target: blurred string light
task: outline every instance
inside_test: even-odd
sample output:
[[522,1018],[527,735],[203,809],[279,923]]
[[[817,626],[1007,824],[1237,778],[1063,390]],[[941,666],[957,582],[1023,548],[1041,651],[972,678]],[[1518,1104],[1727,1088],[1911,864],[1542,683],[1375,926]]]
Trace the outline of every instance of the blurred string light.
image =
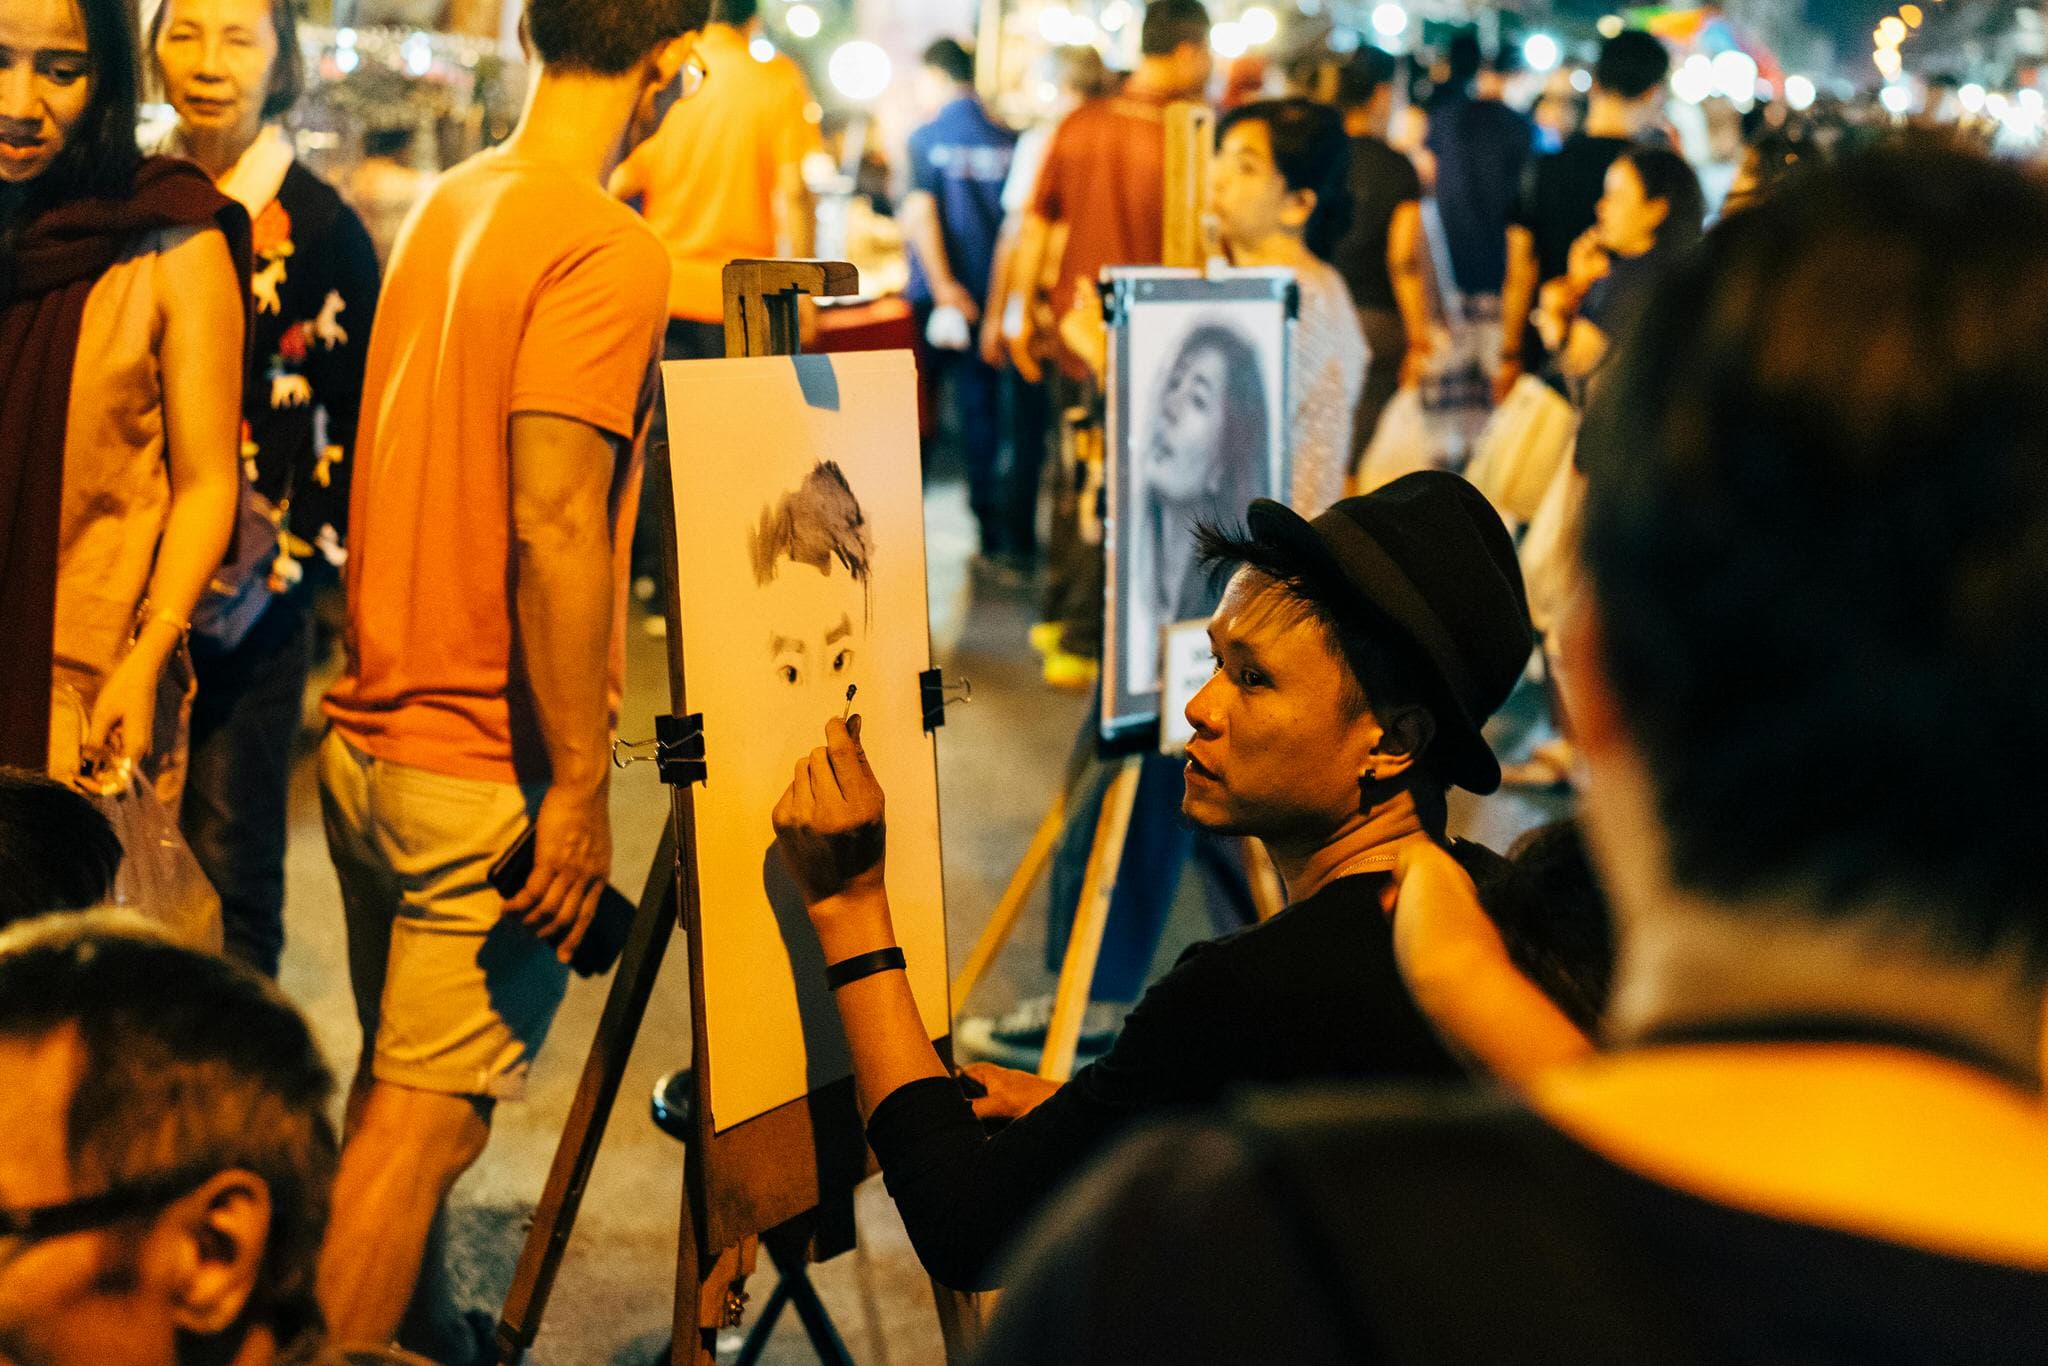
[[822,20],[817,10],[806,4],[798,4],[790,7],[784,17],[785,25],[791,34],[800,39],[816,38],[822,27]]
[[1880,48],[1874,53],[1873,60],[1880,73],[1889,81],[1897,79],[1902,70],[1902,60],[1896,48]]
[[1557,40],[1547,33],[1537,32],[1527,36],[1522,45],[1522,55],[1527,66],[1534,72],[1545,73],[1555,68],[1562,56]]
[[1967,114],[1976,115],[1984,111],[1988,91],[1980,84],[1972,82],[1963,85],[1956,92],[1958,103]]
[[1602,17],[1596,25],[1597,30],[1601,37],[1610,39],[1619,36],[1624,30],[1626,26],[1624,19],[1619,14],[1609,14]]
[[1702,54],[1694,54],[1673,73],[1671,80],[1673,91],[1684,101],[1694,104],[1702,102],[1713,93],[1715,80],[1712,61]]
[[423,32],[415,32],[405,39],[401,46],[401,60],[406,72],[416,77],[423,77],[431,70],[433,62],[433,51],[431,42]]
[[777,54],[777,50],[769,38],[756,36],[749,45],[750,54],[757,63],[766,64],[772,62]]
[[1134,15],[1132,5],[1126,0],[1113,0],[1102,10],[1099,21],[1102,29],[1107,32],[1114,33],[1122,31],[1130,22]]
[[1916,4],[1908,3],[1901,6],[1898,12],[1899,16],[1909,29],[1917,29],[1921,27],[1924,21],[1924,11]]
[[1711,68],[1714,92],[1722,95],[1739,105],[1750,105],[1755,99],[1759,70],[1757,62],[1746,53],[1736,50],[1721,52],[1712,59]]
[[1216,54],[1226,59],[1234,59],[1241,56],[1247,51],[1249,44],[1242,25],[1232,20],[1214,24],[1211,31],[1211,46]]
[[1803,112],[1813,105],[1817,96],[1817,89],[1812,79],[1804,75],[1796,74],[1788,77],[1785,83],[1785,97],[1787,105],[1794,111]]
[[1254,6],[1244,11],[1238,22],[1248,45],[1256,47],[1271,42],[1278,32],[1278,23],[1273,11],[1263,6]]
[[865,103],[881,95],[889,85],[892,73],[890,60],[885,52],[875,44],[862,39],[845,43],[833,52],[828,62],[828,77],[836,90],[846,98],[857,103]]
[[1910,110],[1912,103],[1912,93],[1909,87],[1896,83],[1891,83],[1884,86],[1879,93],[1880,102],[1885,109],[1895,116],[1902,116]]
[[1331,32],[1327,41],[1331,52],[1340,56],[1348,55],[1356,51],[1361,46],[1363,39],[1357,30],[1346,27],[1338,27]]
[[1570,73],[1569,84],[1574,91],[1583,94],[1591,91],[1593,84],[1593,78],[1590,72],[1583,68],[1576,68]]
[[1397,38],[1405,32],[1409,23],[1408,13],[1401,5],[1389,2],[1378,5],[1372,12],[1371,21],[1375,32],[1386,38]]
[[357,49],[357,36],[354,28],[344,27],[336,31],[334,40],[335,44],[334,62],[338,70],[345,76],[355,71],[360,61],[360,55]]
[[1905,41],[1908,31],[1906,23],[1895,15],[1885,17],[1879,24],[1875,36],[1880,47],[1896,48]]

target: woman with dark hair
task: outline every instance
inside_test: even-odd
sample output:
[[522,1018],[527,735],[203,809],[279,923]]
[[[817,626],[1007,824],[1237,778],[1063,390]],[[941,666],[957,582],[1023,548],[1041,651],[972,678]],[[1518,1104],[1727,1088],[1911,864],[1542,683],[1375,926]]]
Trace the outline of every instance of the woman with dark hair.
[[1299,310],[1293,333],[1289,402],[1292,477],[1286,500],[1305,516],[1314,517],[1342,495],[1351,453],[1352,424],[1369,357],[1353,297],[1329,259],[1349,227],[1353,208],[1349,179],[1350,142],[1336,110],[1301,98],[1248,104],[1231,112],[1219,123],[1217,156],[1212,169],[1212,202],[1231,263],[1243,267],[1283,267],[1294,272],[1299,288]]
[[1617,158],[1608,169],[1594,227],[1573,246],[1570,273],[1538,321],[1567,381],[1585,381],[1607,357],[1614,341],[1630,326],[1651,282],[1678,256],[1699,243],[1704,229],[1705,201],[1698,179],[1685,159],[1664,147],[1636,147]]
[[186,838],[222,899],[227,952],[274,976],[283,946],[283,874],[289,765],[313,652],[311,598],[318,585],[335,582],[346,524],[349,464],[379,277],[375,249],[362,223],[336,192],[296,160],[291,140],[279,124],[305,87],[292,0],[163,0],[151,23],[151,47],[167,96],[180,118],[166,149],[195,161],[253,220],[254,256],[251,368],[241,394],[243,456],[253,488],[237,548],[232,600],[213,599],[192,645],[198,688],[193,710],[190,778],[181,819]]
[[237,443],[248,233],[246,215],[187,162],[140,156],[135,147],[136,51],[126,0],[48,0],[0,6],[0,509],[0,640],[0,761],[75,778],[88,758],[136,766],[174,804],[183,780],[184,645],[193,611],[228,547],[237,494]]
[[1166,373],[1134,474],[1140,486],[1132,491],[1143,516],[1132,543],[1134,599],[1149,609],[1127,623],[1127,651],[1133,680],[1156,677],[1159,627],[1205,615],[1213,609],[1218,590],[1200,563],[1194,536],[1196,524],[1240,518],[1253,499],[1264,495],[1270,459],[1270,419],[1261,356],[1246,336],[1224,323],[1202,323],[1187,334]]

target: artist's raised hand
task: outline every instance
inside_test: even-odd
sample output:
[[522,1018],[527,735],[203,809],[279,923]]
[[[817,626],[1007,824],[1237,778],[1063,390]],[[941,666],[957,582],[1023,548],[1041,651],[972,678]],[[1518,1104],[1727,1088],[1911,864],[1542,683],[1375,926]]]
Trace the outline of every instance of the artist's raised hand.
[[[826,742],[797,763],[792,783],[778,802],[772,816],[781,854],[825,941],[848,919],[870,920],[877,909],[886,917],[886,905],[882,901],[885,843],[885,799],[859,741],[860,717],[849,722],[834,718],[826,724]],[[834,943],[826,942],[828,960],[834,957]]]

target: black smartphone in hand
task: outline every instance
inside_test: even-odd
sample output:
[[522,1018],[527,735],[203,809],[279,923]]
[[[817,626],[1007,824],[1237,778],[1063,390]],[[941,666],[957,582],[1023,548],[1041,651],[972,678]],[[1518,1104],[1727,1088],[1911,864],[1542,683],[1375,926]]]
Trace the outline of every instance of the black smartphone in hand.
[[[591,978],[609,972],[621,955],[638,907],[622,893],[607,883],[602,892],[591,922],[569,965],[577,974]],[[486,874],[490,886],[508,901],[524,888],[534,869],[536,832],[530,825],[514,843],[500,855]]]

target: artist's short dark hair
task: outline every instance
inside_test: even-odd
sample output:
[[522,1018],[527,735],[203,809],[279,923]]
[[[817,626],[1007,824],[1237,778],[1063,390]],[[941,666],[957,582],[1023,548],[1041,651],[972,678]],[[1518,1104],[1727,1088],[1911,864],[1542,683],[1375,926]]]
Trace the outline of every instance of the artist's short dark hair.
[[1868,151],[1800,176],[1759,206],[1727,220],[1650,288],[1641,319],[1596,388],[1578,448],[1588,481],[1582,550],[1603,627],[1605,669],[1623,723],[1644,755],[1677,884],[1725,901],[1803,905],[1819,918],[1858,916],[1882,905],[1964,960],[2018,945],[2048,964],[2048,866],[2039,849],[2048,809],[2039,761],[2048,746],[2048,331],[2048,190],[2012,168],[1949,147],[1919,146]]
[[774,578],[779,560],[787,560],[826,572],[835,560],[855,579],[867,584],[872,557],[872,543],[863,512],[840,466],[832,460],[817,463],[800,486],[765,509],[751,540],[752,564],[757,584],[765,586]]
[[1151,57],[1169,56],[1186,44],[1207,45],[1210,39],[1211,19],[1201,0],[1151,0],[1145,7],[1140,36],[1141,55]]
[[1361,108],[1370,102],[1381,88],[1391,84],[1397,74],[1398,64],[1393,55],[1376,46],[1362,44],[1339,68],[1336,97],[1339,107],[1347,110]]
[[758,13],[758,0],[711,0],[711,13],[711,21],[742,28],[753,21]]
[[1267,542],[1244,530],[1203,523],[1195,531],[1200,560],[1219,580],[1240,569],[1250,569],[1269,579],[1311,619],[1319,625],[1349,670],[1345,705],[1356,714],[1371,711],[1382,718],[1407,707],[1428,707],[1426,690],[1418,680],[1428,676],[1425,670],[1409,658],[1409,647],[1379,630],[1353,605],[1354,591],[1331,576],[1321,562],[1305,555],[1288,542]]
[[329,1110],[334,1081],[304,1019],[270,982],[239,963],[175,946],[124,914],[100,912],[47,918],[0,933],[0,1037],[30,1042],[75,1029],[85,1058],[68,1112],[66,1139],[73,1183],[85,1192],[179,1172],[247,1171],[261,1178],[270,1190],[271,1222],[262,1267],[242,1321],[269,1325],[282,1345],[320,1328],[313,1283],[339,1151]]
[[704,26],[709,0],[527,0],[526,23],[527,35],[543,64],[554,68],[606,76],[625,75],[662,44]]
[[941,37],[926,47],[922,57],[922,64],[939,72],[958,84],[972,84],[975,75],[974,58],[970,51],[958,41],[949,37]]
[[88,798],[65,784],[36,773],[0,767],[0,928],[51,912],[87,909],[108,900],[123,856],[122,844],[105,816]]
[[1327,260],[1350,227],[1354,203],[1349,185],[1350,143],[1340,114],[1333,107],[1300,97],[1252,102],[1233,109],[1218,122],[1216,135],[1219,148],[1225,135],[1240,123],[1256,120],[1268,129],[1274,163],[1290,191],[1313,191],[1317,197],[1315,207],[1304,229],[1304,242],[1313,254]]
[[1627,29],[1603,42],[1593,72],[1595,87],[1630,100],[1638,99],[1661,85],[1670,71],[1670,53],[1661,40],[1650,33],[1636,29]]

